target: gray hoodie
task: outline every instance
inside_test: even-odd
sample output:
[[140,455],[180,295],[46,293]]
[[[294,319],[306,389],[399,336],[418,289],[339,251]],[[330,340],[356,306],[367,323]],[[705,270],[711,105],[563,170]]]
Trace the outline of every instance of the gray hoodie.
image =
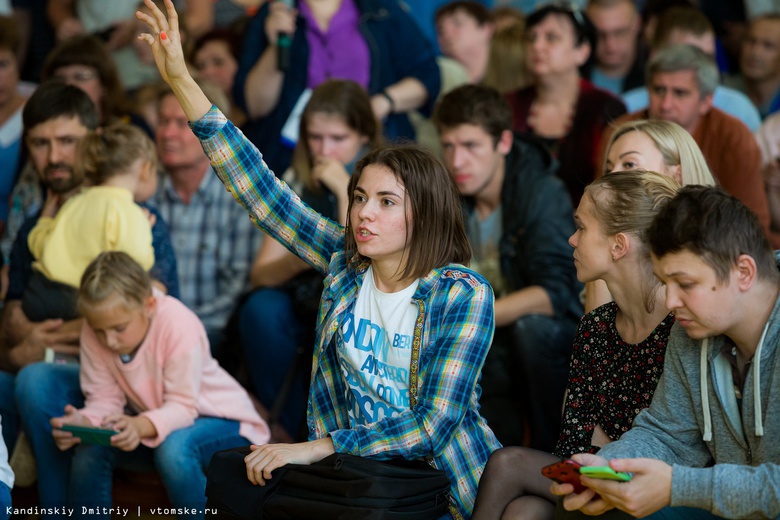
[[780,352],[780,298],[770,316],[763,340],[749,368],[744,385],[741,418],[734,393],[731,367],[720,351],[724,343],[733,344],[726,336],[719,336],[702,340],[692,340],[678,324],[672,328],[666,354],[665,367],[650,406],[637,416],[632,428],[617,441],[607,445],[598,453],[607,459],[645,457],[663,460],[673,466],[671,505],[701,508],[726,518],[780,518]]

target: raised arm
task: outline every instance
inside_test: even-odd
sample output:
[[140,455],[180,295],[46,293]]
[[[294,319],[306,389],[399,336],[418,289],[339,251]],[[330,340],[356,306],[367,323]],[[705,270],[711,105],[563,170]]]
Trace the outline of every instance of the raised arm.
[[211,107],[211,103],[192,77],[187,68],[181,43],[179,28],[178,15],[171,0],[164,0],[167,16],[160,11],[152,0],[143,0],[151,14],[147,14],[140,11],[136,11],[136,17],[149,25],[152,33],[141,33],[137,39],[146,41],[151,47],[156,64],[164,81],[170,86],[181,105],[189,121],[197,121],[205,115]]

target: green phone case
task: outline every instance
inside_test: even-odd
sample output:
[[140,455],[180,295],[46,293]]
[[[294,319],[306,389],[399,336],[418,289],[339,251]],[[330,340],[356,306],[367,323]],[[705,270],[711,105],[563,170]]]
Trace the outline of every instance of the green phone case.
[[90,427],[67,424],[63,424],[62,430],[71,432],[76,437],[81,438],[82,442],[88,444],[94,444],[110,446],[110,438],[120,432],[118,431],[106,428]]
[[631,480],[631,475],[628,473],[615,471],[611,468],[607,466],[584,466],[580,468],[580,475],[589,477],[627,482]]

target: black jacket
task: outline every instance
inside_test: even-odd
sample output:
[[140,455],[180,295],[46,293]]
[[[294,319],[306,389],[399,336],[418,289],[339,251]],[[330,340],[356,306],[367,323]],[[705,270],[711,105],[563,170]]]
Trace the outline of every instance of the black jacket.
[[[556,175],[557,162],[542,144],[529,137],[516,136],[511,150],[506,159],[506,165],[501,197],[503,223],[499,248],[501,272],[506,281],[508,290],[513,292],[531,286],[542,286],[550,297],[556,318],[579,320],[584,312],[578,296],[583,286],[577,281],[573,257],[573,248],[567,242],[575,229],[571,200],[564,184]],[[467,197],[464,201],[465,210],[469,216],[474,210],[474,199]]]

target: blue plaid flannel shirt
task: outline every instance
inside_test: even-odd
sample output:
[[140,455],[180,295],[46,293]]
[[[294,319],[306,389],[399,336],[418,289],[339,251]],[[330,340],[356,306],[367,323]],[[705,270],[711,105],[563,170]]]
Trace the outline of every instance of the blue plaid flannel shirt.
[[480,389],[477,382],[494,333],[494,299],[491,287],[481,276],[457,264],[435,269],[422,279],[413,297],[421,315],[415,337],[421,344],[418,366],[409,367],[418,372],[417,404],[407,411],[366,426],[350,424],[346,396],[347,388],[341,374],[335,342],[342,341],[340,320],[355,304],[368,263],[355,268],[347,268],[343,227],[311,210],[267,168],[259,151],[213,106],[211,111],[191,125],[224,185],[244,207],[256,224],[327,277],[320,307],[308,409],[308,423],[311,440],[331,435],[336,451],[381,459],[400,457],[408,459],[427,459],[447,474],[452,484],[451,514],[455,517],[470,518],[480,477],[488,456],[501,445],[478,412]]

